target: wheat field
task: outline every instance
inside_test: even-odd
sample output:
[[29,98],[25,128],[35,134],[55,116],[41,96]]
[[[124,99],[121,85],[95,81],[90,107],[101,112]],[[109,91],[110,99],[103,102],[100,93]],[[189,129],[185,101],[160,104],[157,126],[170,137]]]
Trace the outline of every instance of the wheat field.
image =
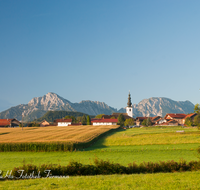
[[73,126],[59,127],[55,126],[43,127],[26,127],[22,129],[23,128],[0,128],[0,143],[12,143],[33,142],[64,142],[81,143],[88,142],[90,141],[101,134],[106,132],[112,129],[116,129],[120,127],[117,125],[99,126],[87,125],[83,125],[81,126]]

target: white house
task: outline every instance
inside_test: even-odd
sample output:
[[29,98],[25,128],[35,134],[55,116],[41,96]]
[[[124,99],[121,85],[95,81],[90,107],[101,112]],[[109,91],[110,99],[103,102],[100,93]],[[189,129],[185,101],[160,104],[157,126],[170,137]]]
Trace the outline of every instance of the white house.
[[57,126],[66,126],[71,125],[72,121],[72,119],[58,119],[56,120],[55,121],[56,124],[57,122]]
[[95,119],[90,122],[94,125],[117,125],[118,119]]

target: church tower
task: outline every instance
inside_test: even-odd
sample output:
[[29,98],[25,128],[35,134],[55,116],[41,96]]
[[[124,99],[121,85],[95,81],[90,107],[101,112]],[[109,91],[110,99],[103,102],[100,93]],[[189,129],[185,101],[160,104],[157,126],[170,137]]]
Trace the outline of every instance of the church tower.
[[126,112],[128,116],[133,117],[133,110],[131,100],[130,92],[129,90],[128,101],[126,109]]

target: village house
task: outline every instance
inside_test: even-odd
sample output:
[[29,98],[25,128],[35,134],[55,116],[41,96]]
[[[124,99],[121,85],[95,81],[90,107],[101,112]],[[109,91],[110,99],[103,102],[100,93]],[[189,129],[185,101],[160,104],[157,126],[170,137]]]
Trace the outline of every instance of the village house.
[[72,119],[57,119],[55,120],[54,121],[55,125],[60,126],[68,126],[72,124]]
[[154,117],[150,117],[152,124],[154,124],[159,120],[163,118],[160,116],[156,116]]
[[49,125],[51,124],[45,120],[44,120],[40,123],[40,127],[50,126]]
[[163,118],[158,119],[155,123],[155,125],[160,125],[167,122],[167,120]]
[[91,121],[92,125],[117,125],[118,121],[118,119],[92,119]]
[[140,126],[143,121],[149,117],[136,117],[136,125],[139,126]]
[[185,122],[184,118],[188,115],[181,113],[182,114],[178,113],[170,113],[166,114],[167,115],[163,118],[166,119],[168,121],[173,120],[177,121],[179,125],[184,125],[184,120]]
[[186,118],[189,118],[187,117],[191,118],[192,122],[194,119],[194,117],[198,114],[197,113],[193,113],[186,115],[186,116],[183,120],[184,125],[185,123]]
[[171,119],[173,120],[166,120],[166,122],[163,122],[159,124],[156,125],[158,126],[178,126],[179,124],[179,122],[175,120]]
[[133,117],[130,117],[127,113],[112,113],[112,115],[104,115],[103,114],[102,119],[115,119],[113,118],[117,119],[119,116],[121,114],[124,116],[125,120],[127,119],[131,119],[129,118],[133,119]]
[[21,123],[16,119],[0,119],[0,127],[19,127],[19,126]]

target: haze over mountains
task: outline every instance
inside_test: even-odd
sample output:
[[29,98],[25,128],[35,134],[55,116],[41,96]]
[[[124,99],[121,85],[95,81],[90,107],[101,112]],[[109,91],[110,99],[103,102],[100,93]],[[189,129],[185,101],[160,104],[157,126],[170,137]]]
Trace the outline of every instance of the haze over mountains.
[[[79,103],[73,103],[65,99],[54,93],[49,92],[45,95],[41,97],[36,97],[31,100],[28,104],[21,104],[17,106],[8,109],[0,113],[0,118],[2,119],[11,118],[15,118],[21,121],[23,112],[25,122],[26,121],[31,121],[40,117],[44,115],[48,111],[54,111],[58,110],[69,111],[75,111],[85,113],[89,115],[95,115],[104,113],[105,114],[111,114],[114,112],[120,112],[125,113],[126,111],[124,107],[119,110],[109,106],[103,102],[86,100],[88,101],[82,101]],[[144,116],[156,116],[158,115],[163,116],[167,113],[189,113],[193,112],[194,108],[194,104],[189,101],[174,101],[170,99],[166,98],[160,98],[156,97],[158,98],[153,98],[145,99],[138,103],[133,105],[133,117]]]

